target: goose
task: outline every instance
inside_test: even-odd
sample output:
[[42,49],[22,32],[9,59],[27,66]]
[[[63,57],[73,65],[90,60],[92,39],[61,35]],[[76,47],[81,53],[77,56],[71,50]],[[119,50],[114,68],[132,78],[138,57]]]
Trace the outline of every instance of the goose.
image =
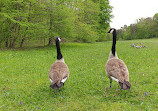
[[139,49],[142,47],[137,45],[136,48]]
[[139,43],[141,45],[144,43]]
[[132,42],[131,47],[135,47],[135,44],[133,43]]
[[57,61],[56,59],[55,63],[52,64],[49,72],[49,78],[51,82],[50,88],[51,87],[53,89],[57,89],[62,87],[67,79],[69,78],[69,69],[66,63],[65,62],[60,50],[60,44],[59,42],[61,41],[60,37],[56,37],[55,42],[56,42],[57,54]]
[[144,45],[140,46],[143,48],[146,48],[146,46]]
[[130,89],[131,85],[129,82],[129,74],[128,69],[126,65],[122,60],[118,58],[115,47],[116,45],[116,29],[112,28],[108,31],[108,33],[112,33],[113,35],[113,41],[112,48],[110,52],[108,60],[105,66],[106,73],[108,77],[110,80],[110,87],[111,89],[112,80],[117,81],[121,87],[121,89],[127,90],[125,89]]
[[147,47],[143,44],[145,43],[138,43],[142,46],[139,47],[144,48],[145,48]]

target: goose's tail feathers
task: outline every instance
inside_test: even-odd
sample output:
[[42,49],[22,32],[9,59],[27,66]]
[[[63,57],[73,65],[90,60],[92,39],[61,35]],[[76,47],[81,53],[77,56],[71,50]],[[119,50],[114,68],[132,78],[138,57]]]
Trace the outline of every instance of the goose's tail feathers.
[[51,84],[50,87],[53,89],[58,89],[62,87],[63,85],[64,87],[64,83],[60,82],[60,83]]
[[124,82],[123,83],[119,82],[119,84],[121,87],[121,89],[128,90],[126,89],[130,89],[131,85],[129,82],[124,80]]

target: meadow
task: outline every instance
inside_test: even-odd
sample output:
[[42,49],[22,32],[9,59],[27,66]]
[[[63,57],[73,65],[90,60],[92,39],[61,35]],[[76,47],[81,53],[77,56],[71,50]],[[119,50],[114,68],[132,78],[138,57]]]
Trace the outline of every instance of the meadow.
[[[130,75],[130,82],[132,86],[130,90],[117,90],[120,89],[117,83],[113,80],[112,87],[107,89],[109,85],[109,80],[106,75],[105,69],[105,65],[108,58],[112,43],[111,41],[107,42],[89,43],[67,43],[61,44],[61,50],[65,60],[68,66],[70,71],[70,75],[69,79],[65,83],[64,87],[56,91],[56,92],[50,88],[50,82],[48,77],[49,71],[51,65],[56,59],[56,49],[55,45],[51,46],[36,48],[30,48],[11,50],[0,51],[0,111],[16,111],[21,110],[32,111],[36,111],[40,110],[44,111],[63,110],[69,111],[71,110],[75,111],[79,110],[83,111],[88,110],[112,111],[116,110],[131,111],[140,110],[138,111],[149,110],[155,111],[158,110],[158,39],[143,39],[141,40],[118,41],[116,46],[116,50],[119,58],[123,60],[126,64],[128,68]],[[142,43],[147,47],[145,48],[137,49],[129,46],[132,43]]]

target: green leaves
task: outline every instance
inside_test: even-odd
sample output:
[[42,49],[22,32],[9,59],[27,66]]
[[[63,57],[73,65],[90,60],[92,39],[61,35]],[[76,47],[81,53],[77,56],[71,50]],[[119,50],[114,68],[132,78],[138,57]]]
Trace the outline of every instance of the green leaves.
[[158,25],[158,13],[156,13],[153,18],[153,21],[157,23]]
[[[21,47],[22,47],[23,42],[26,40],[51,39],[56,37],[57,36],[61,36],[61,38],[63,38],[71,40],[77,40],[81,42],[95,42],[100,36],[105,37],[104,31],[102,30],[106,30],[109,26],[110,19],[111,17],[110,12],[111,14],[111,6],[110,6],[108,1],[106,0],[101,0],[98,2],[95,0],[71,0],[73,1],[67,0],[46,0],[42,1],[38,0],[2,0],[0,3],[1,3],[0,8],[0,23],[2,27],[0,29],[0,38],[4,38],[5,39],[0,39],[0,43],[2,43],[3,47],[6,42],[6,47],[14,48],[16,44]],[[8,32],[4,32],[4,30],[8,30]],[[13,45],[9,45],[9,43],[11,44]]]
[[141,18],[137,20],[137,23],[133,24],[131,24],[131,25],[127,27],[127,25],[126,25],[120,29],[118,31],[118,38],[125,39],[125,40],[138,39],[149,38],[158,37],[158,14],[155,14],[153,18],[149,17],[145,18]]

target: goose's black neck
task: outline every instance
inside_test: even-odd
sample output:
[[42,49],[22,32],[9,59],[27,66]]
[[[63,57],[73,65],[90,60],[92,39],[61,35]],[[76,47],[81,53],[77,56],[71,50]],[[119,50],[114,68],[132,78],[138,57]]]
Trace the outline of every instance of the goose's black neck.
[[113,56],[115,56],[116,48],[115,49],[116,43],[116,30],[114,28],[113,35],[113,42],[111,51],[112,51]]
[[60,49],[60,47],[59,40],[56,40],[56,44],[57,52],[57,58],[58,60],[62,59],[62,55]]

